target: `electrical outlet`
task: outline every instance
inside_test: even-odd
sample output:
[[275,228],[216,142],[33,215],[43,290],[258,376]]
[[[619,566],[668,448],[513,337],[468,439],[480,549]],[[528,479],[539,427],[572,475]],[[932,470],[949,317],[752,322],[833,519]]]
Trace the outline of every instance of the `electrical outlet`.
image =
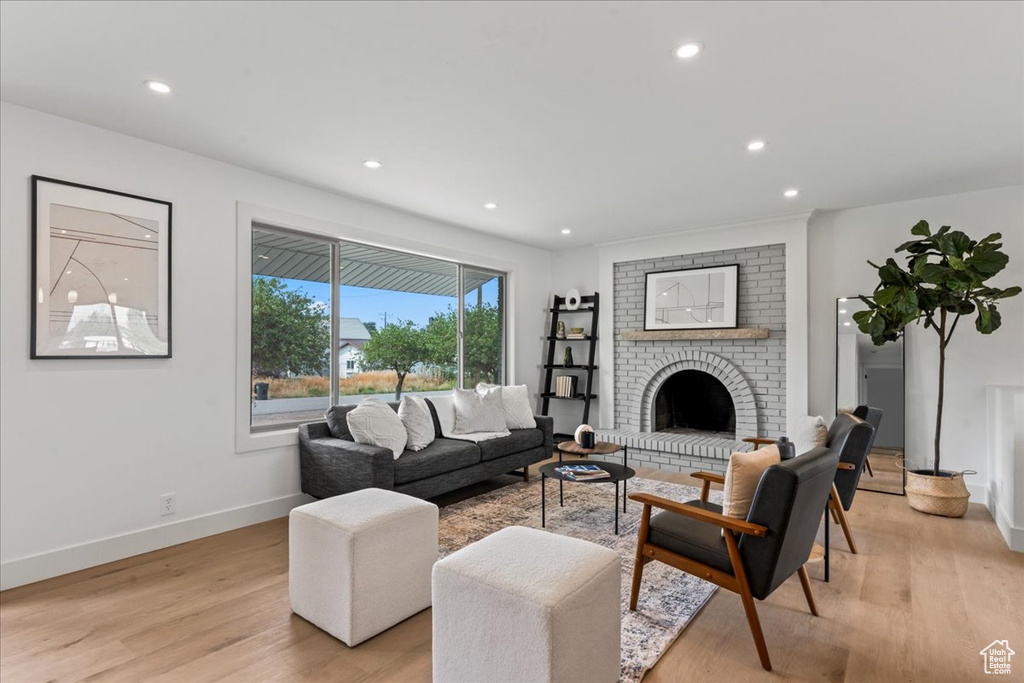
[[167,516],[175,514],[176,510],[176,493],[170,493],[168,494],[164,494],[160,496],[160,516]]

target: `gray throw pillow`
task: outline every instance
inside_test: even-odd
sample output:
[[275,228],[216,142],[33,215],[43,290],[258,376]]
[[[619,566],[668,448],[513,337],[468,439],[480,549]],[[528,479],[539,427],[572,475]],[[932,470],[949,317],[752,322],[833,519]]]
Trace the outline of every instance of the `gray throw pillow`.
[[480,432],[503,432],[506,428],[505,415],[500,390],[494,390],[482,393],[472,389],[453,389],[455,416],[453,434],[466,434]]

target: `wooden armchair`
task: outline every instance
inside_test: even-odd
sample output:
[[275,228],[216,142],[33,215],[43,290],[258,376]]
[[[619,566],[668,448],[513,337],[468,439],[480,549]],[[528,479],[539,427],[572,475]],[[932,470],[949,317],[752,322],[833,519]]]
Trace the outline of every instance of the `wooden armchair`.
[[[746,521],[724,516],[721,507],[707,501],[710,484],[725,480],[719,475],[700,472],[692,475],[703,481],[701,500],[682,503],[643,493],[634,493],[629,496],[643,505],[629,608],[636,611],[644,564],[653,560],[662,562],[739,594],[763,668],[771,671],[771,663],[753,599],[763,600],[794,573],[798,574],[811,613],[817,617],[817,609],[804,565],[809,558],[822,513],[836,470],[839,455],[826,448],[817,448],[799,457],[772,466],[763,473]],[[662,510],[652,516],[652,507]]]

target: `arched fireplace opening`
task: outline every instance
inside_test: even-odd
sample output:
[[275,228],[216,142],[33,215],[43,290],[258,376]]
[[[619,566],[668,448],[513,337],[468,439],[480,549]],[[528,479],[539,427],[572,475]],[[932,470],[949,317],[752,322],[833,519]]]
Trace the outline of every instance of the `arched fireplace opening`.
[[736,412],[730,393],[723,383],[711,374],[698,370],[687,369],[673,374],[661,386],[655,399],[655,431],[688,433],[694,431],[727,432],[734,435],[736,430]]

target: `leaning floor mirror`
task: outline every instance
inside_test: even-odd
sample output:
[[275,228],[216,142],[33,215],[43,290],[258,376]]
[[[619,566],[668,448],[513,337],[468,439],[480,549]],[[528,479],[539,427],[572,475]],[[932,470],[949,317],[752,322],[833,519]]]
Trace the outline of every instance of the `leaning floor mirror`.
[[837,299],[836,315],[836,411],[852,412],[873,425],[876,430],[875,440],[859,484],[858,489],[903,495],[905,486],[905,473],[903,468],[905,436],[904,342],[902,338],[879,347],[874,345],[869,335],[861,333],[853,319],[853,314],[868,307],[856,296]]

